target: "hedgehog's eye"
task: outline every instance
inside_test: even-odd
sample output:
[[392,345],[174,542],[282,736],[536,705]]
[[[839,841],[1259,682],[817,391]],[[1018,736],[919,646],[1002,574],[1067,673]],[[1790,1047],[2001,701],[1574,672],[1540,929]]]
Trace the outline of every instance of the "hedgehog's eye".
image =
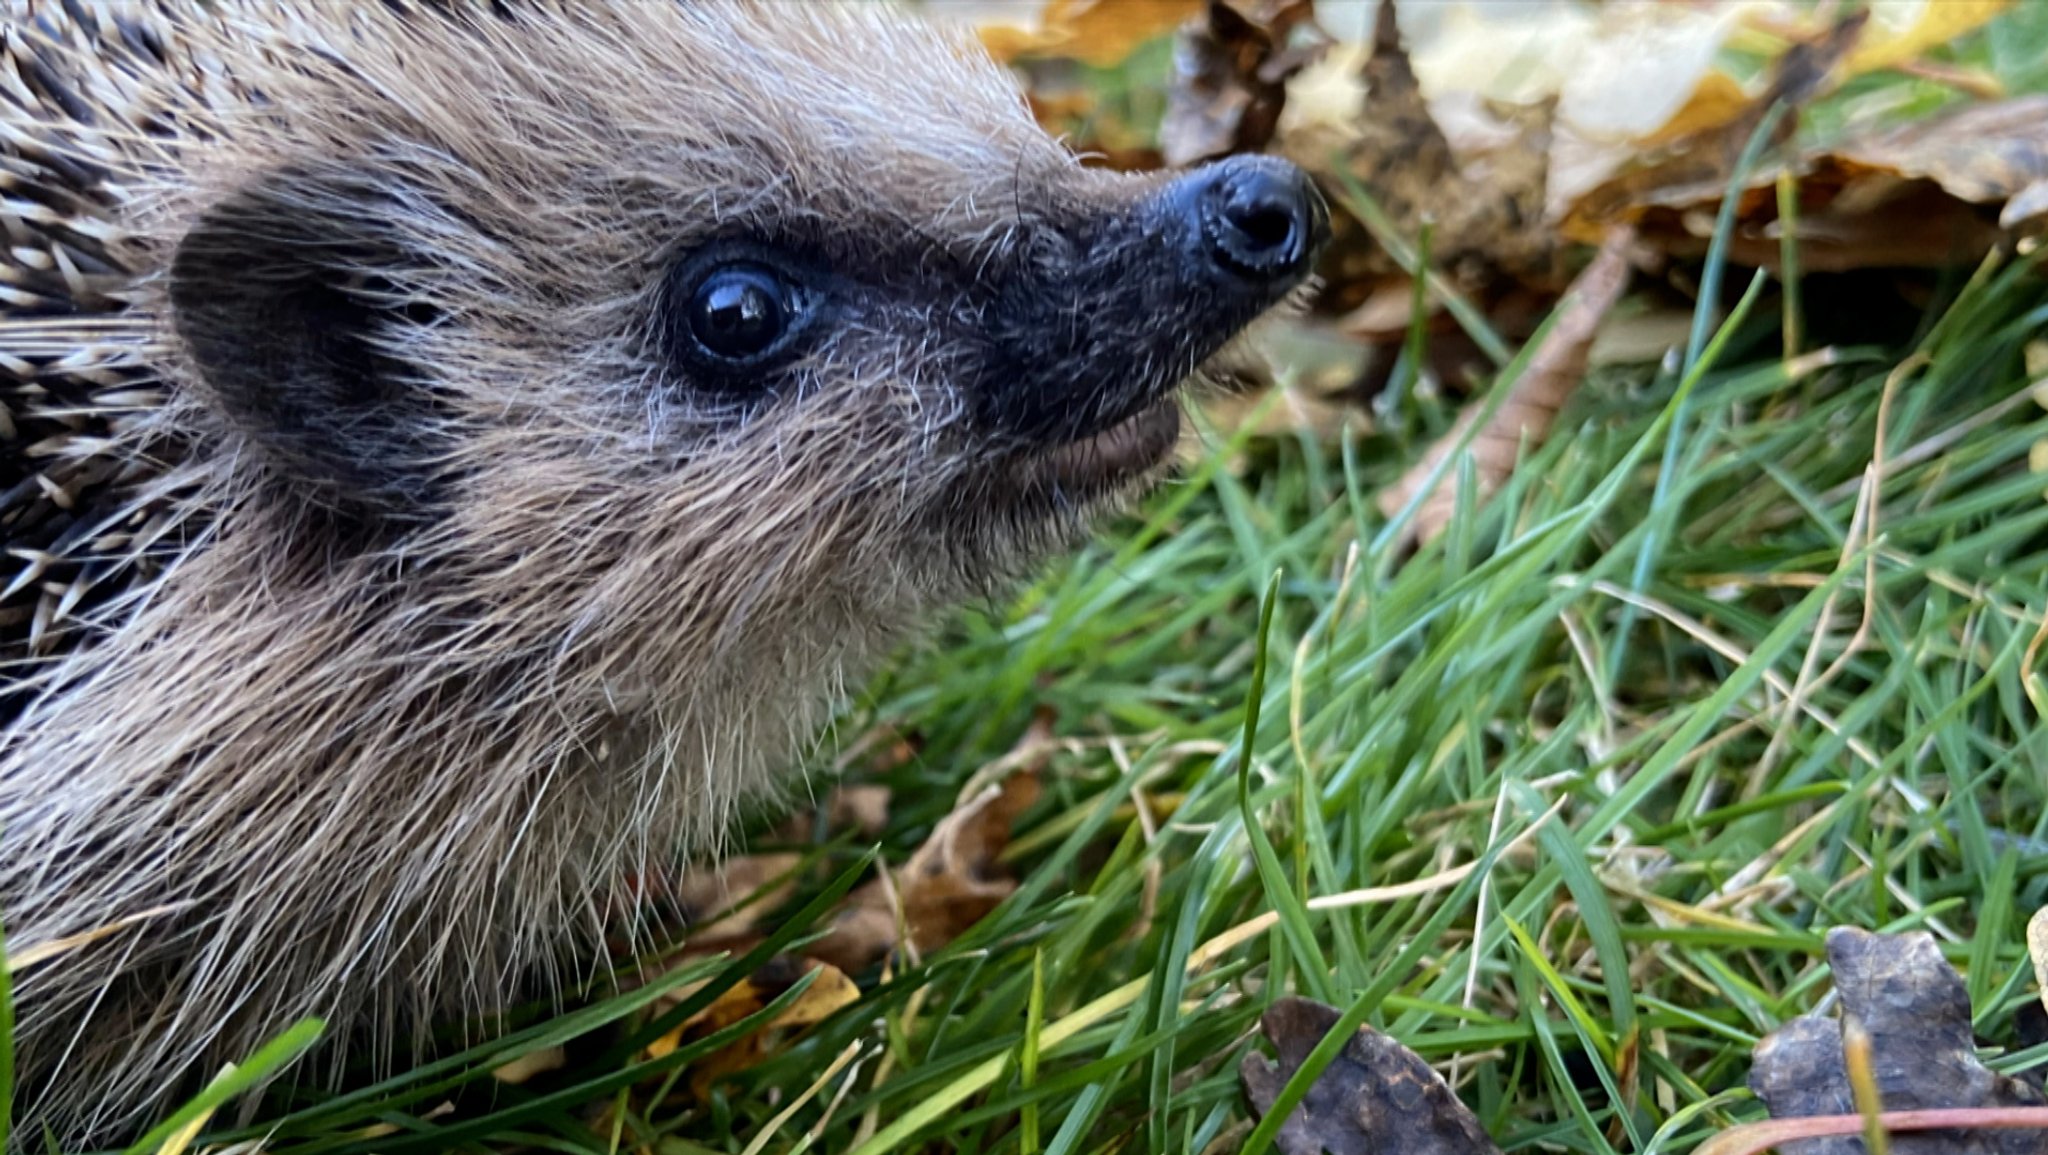
[[749,260],[729,260],[705,267],[679,270],[673,329],[683,356],[707,370],[754,369],[787,349],[815,306],[807,287],[764,262]]
[[777,344],[788,327],[785,287],[763,269],[741,266],[715,270],[698,285],[689,306],[689,323],[692,336],[705,351],[724,359],[746,362],[763,354]]

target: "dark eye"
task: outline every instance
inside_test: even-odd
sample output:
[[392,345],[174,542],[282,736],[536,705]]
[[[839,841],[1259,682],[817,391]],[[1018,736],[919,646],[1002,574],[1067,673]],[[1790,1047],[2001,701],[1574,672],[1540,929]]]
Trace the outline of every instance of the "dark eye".
[[830,312],[835,298],[830,277],[794,255],[770,245],[748,241],[716,242],[687,256],[670,270],[660,300],[659,334],[665,351],[692,388],[719,394],[773,393],[786,384],[777,371],[804,348],[803,340]]
[[696,262],[677,270],[669,300],[672,352],[695,366],[698,383],[716,388],[754,388],[760,379],[719,379],[729,371],[759,371],[793,346],[795,337],[812,319],[818,304],[810,279],[779,267],[774,261],[729,256]]
[[739,362],[754,360],[779,344],[790,327],[790,288],[770,272],[759,267],[742,265],[714,269],[699,282],[688,304],[688,322],[691,335],[704,352],[723,360]]

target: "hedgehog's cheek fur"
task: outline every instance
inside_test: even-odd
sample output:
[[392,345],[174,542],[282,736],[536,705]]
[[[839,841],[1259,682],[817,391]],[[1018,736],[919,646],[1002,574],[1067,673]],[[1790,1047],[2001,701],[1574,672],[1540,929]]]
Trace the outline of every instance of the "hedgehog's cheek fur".
[[441,432],[448,425],[421,373],[393,352],[405,328],[430,323],[424,306],[393,304],[408,297],[395,281],[401,270],[417,267],[390,229],[390,196],[357,177],[287,171],[264,175],[209,207],[179,242],[167,272],[173,324],[197,393],[228,432],[246,443],[264,468],[308,505],[364,527],[426,519],[438,500],[435,460],[446,455]]

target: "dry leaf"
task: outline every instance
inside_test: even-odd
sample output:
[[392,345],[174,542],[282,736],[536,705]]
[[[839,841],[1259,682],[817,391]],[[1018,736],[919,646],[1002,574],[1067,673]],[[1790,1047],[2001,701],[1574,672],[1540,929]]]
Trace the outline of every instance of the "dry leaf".
[[[859,999],[859,990],[843,972],[825,962],[778,956],[751,976],[727,990],[706,1007],[647,1046],[643,1059],[657,1059],[690,1042],[712,1034],[757,1013],[790,989],[808,972],[817,976],[798,998],[762,1027],[691,1065],[692,1094],[701,1099],[723,1076],[752,1067],[772,1053],[781,1033],[814,1025]],[[658,1000],[652,1011],[657,1016],[699,989],[691,985]]]
[[1624,5],[1605,13],[1570,60],[1570,70],[1559,87],[1560,117],[1576,131],[1592,139],[1636,149],[1720,126],[1748,109],[1752,99],[1735,80],[1717,69],[1718,58],[1729,37],[1741,28],[1747,5],[1725,3],[1702,7]]
[[1128,57],[1136,48],[1200,14],[1204,0],[1048,0],[1039,14],[1035,29],[987,23],[976,30],[985,48],[998,60],[1009,62],[1029,56],[1052,55],[1065,57],[1098,67],[1113,66]]
[[902,868],[893,872],[889,886],[878,880],[855,890],[835,919],[831,933],[813,947],[811,953],[847,971],[858,971],[880,960],[898,945],[898,909],[914,950],[921,955],[938,949],[984,917],[1017,888],[1014,880],[999,872],[998,857],[1008,842],[1015,819],[1037,799],[1040,787],[1036,770],[1026,768],[979,792],[939,823],[926,841]]
[[[1314,1082],[1278,1132],[1274,1148],[1284,1155],[1498,1155],[1498,1150],[1471,1113],[1436,1072],[1418,1056],[1387,1036],[1361,1026]],[[1342,1016],[1335,1009],[1307,999],[1283,997],[1261,1016],[1261,1032],[1276,1050],[1277,1063],[1253,1052],[1240,1062],[1240,1082],[1256,1116],[1266,1115],[1291,1077]]]
[[[1613,232],[1567,293],[1556,322],[1488,423],[1473,436],[1470,446],[1480,493],[1474,495],[1474,506],[1506,480],[1526,445],[1541,444],[1557,414],[1584,377],[1591,348],[1603,321],[1626,288],[1630,278],[1629,252],[1634,243],[1633,231],[1625,228]],[[1393,484],[1377,496],[1381,512],[1391,517],[1406,506],[1463,438],[1479,414],[1482,403],[1474,402],[1447,433]],[[1455,469],[1447,469],[1420,506],[1411,525],[1418,540],[1427,543],[1446,529],[1458,503]]]
[[[1841,20],[1818,40],[1793,45],[1773,63],[1770,83],[1736,117],[1678,138],[1580,195],[1565,214],[1562,227],[1566,235],[1589,241],[1599,236],[1603,225],[1620,221],[1639,221],[1647,204],[1668,204],[1680,189],[1690,205],[1718,199],[1741,154],[1775,103],[1782,101],[1794,111],[1826,91],[1834,81],[1840,61],[1853,49],[1869,19],[1867,10]],[[1781,118],[1770,141],[1773,147],[1789,139],[1799,123],[1795,114]]]
[[1161,154],[1169,165],[1184,165],[1235,153],[1260,151],[1270,142],[1284,107],[1288,81],[1316,58],[1322,43],[1289,45],[1297,30],[1309,25],[1313,12],[1312,0],[1259,0],[1245,11],[1228,0],[1209,0],[1203,19],[1183,27],[1178,36],[1174,76],[1160,133]]
[[693,867],[682,872],[669,891],[668,900],[677,914],[690,926],[692,943],[710,939],[727,939],[753,933],[763,918],[774,913],[793,890],[797,880],[793,874],[803,858],[794,852],[735,857],[712,867]]
[[867,839],[876,838],[886,829],[891,806],[892,792],[888,787],[876,785],[845,785],[833,790],[827,803],[827,822],[831,832],[852,831]]
[[[2036,96],[1972,106],[1905,126],[1839,142],[1834,147],[1798,158],[1793,167],[1799,188],[1798,243],[1802,268],[1822,272],[1878,267],[1937,267],[1974,262],[2003,239],[2002,225],[2021,226],[2047,206],[2048,152],[2048,96]],[[1635,220],[1645,242],[1666,253],[1690,257],[1705,252],[1723,191],[1719,180],[1648,190],[1620,218]],[[1729,251],[1732,262],[1775,270],[1783,249],[1774,188],[1783,164],[1762,166],[1742,193]],[[1585,227],[1582,219],[1566,223],[1568,233]]]
[[[2010,231],[2035,221],[2048,206],[2048,96],[1970,105],[1904,126],[1854,134],[1830,147],[1758,166],[1740,197],[1729,255],[1739,265],[1776,269],[1784,247],[1775,186],[1788,167],[1798,181],[1797,237],[1801,266],[1816,273],[1878,267],[1939,267],[1976,261]],[[1706,251],[1735,158],[1775,99],[1797,108],[1859,70],[1908,59],[1988,20],[2001,6],[1964,1],[1922,7],[1915,22],[1893,32],[1876,32],[1868,10],[1837,25],[1820,40],[1796,45],[1775,64],[1772,82],[1737,117],[1674,142],[1659,155],[1626,169],[1574,198],[1560,228],[1571,238],[1590,242],[1606,222],[1633,221],[1645,243],[1674,256],[1695,257]],[[1781,121],[1774,145],[1790,140],[1797,116]]]
[[1847,76],[1903,65],[1984,25],[2013,6],[2015,0],[1921,0],[1910,22],[1899,28],[1882,19],[1898,6],[1872,6],[1878,18],[1842,66]]
[[[1967,988],[1926,932],[1883,935],[1840,926],[1828,932],[1826,947],[1843,1013],[1839,1020],[1807,1016],[1782,1026],[1757,1044],[1749,1084],[1775,1118],[1853,1114],[1857,1110],[1845,1067],[1844,1031],[1853,1023],[1869,1036],[1874,1082],[1886,1112],[1965,1107],[2039,1107],[2045,1102],[2040,1090],[1987,1069],[1977,1058]],[[1894,1155],[2038,1155],[2048,1151],[2048,1131],[1950,1130],[1892,1135]],[[1797,1139],[1778,1144],[1782,1155],[1861,1155],[1860,1137]]]
[[[1511,340],[1524,335],[1564,286],[1555,234],[1542,219],[1555,99],[1528,106],[1502,106],[1471,98],[1432,102],[1425,95],[1403,39],[1393,3],[1377,8],[1371,51],[1358,70],[1365,89],[1363,104],[1342,121],[1327,117],[1297,125],[1277,148],[1315,175],[1333,196],[1333,241],[1318,270],[1326,283],[1316,305],[1321,313],[1346,315],[1345,327],[1371,346],[1394,347],[1405,333],[1412,294],[1408,270],[1348,210],[1341,190],[1354,181],[1371,195],[1393,233],[1412,244],[1428,230],[1430,265]],[[1451,390],[1462,390],[1492,365],[1473,351],[1433,297],[1425,324],[1430,362],[1422,368]],[[1394,362],[1388,357],[1373,360],[1349,392],[1361,399],[1379,392]],[[1454,116],[1466,147],[1456,148],[1442,118]]]
[[565,1048],[558,1045],[533,1050],[492,1070],[493,1077],[499,1082],[514,1085],[522,1084],[541,1074],[563,1068],[567,1061]]
[[1987,104],[1965,106],[1951,114],[1909,124],[1874,137],[1844,143],[1831,152],[1844,163],[1902,178],[1930,180],[1955,199],[1982,205],[2002,204],[2048,177],[2048,93]]
[[1395,4],[1382,0],[1374,31],[1373,50],[1360,71],[1368,93],[1355,136],[1345,158],[1345,170],[1369,188],[1404,232],[1414,236],[1445,183],[1456,177],[1458,166],[1446,136],[1433,118],[1401,38]]

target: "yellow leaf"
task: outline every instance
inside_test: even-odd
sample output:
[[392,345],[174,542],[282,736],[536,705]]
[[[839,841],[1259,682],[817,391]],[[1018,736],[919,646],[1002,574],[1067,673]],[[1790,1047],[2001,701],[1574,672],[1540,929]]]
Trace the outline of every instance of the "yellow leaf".
[[998,62],[1009,63],[1040,47],[1044,40],[1043,34],[1034,30],[1008,24],[993,24],[976,27],[975,31],[985,50]]
[[1203,0],[1051,0],[1045,17],[1049,27],[1065,27],[1069,37],[1065,52],[1074,58],[1096,66],[1109,66],[1123,61],[1140,45],[1175,28],[1203,11]]
[[1902,27],[1892,27],[1874,22],[1864,31],[1859,43],[1844,62],[1842,73],[1845,77],[1897,66],[1909,62],[1982,26],[2013,6],[2014,0],[1921,0],[1915,17]]
[[976,31],[984,46],[997,60],[1009,62],[1026,55],[1059,55],[1101,68],[1124,61],[1137,47],[1173,29],[1203,11],[1203,0],[1048,0],[1035,30],[1008,25],[984,25]]
[[783,1028],[808,1026],[822,1021],[839,1010],[858,1001],[860,997],[859,989],[841,970],[820,962],[816,967],[818,976],[793,1004],[783,1011],[770,1026]]
[[1733,122],[1752,106],[1753,100],[1733,78],[1720,71],[1710,71],[1702,75],[1683,105],[1661,126],[1638,142],[1638,146],[1656,145],[1680,139],[1694,133],[1720,127]]
[[[767,978],[767,970],[735,985],[698,1013],[649,1044],[644,1057],[655,1060],[672,1052],[687,1038],[724,1028],[761,1010],[793,980],[793,973]],[[796,967],[818,973],[808,988],[763,1029],[800,1028],[814,1024],[859,999],[859,989],[839,968],[813,960],[783,960],[780,969],[772,962],[768,971]],[[685,998],[702,984],[681,988],[672,998]]]

